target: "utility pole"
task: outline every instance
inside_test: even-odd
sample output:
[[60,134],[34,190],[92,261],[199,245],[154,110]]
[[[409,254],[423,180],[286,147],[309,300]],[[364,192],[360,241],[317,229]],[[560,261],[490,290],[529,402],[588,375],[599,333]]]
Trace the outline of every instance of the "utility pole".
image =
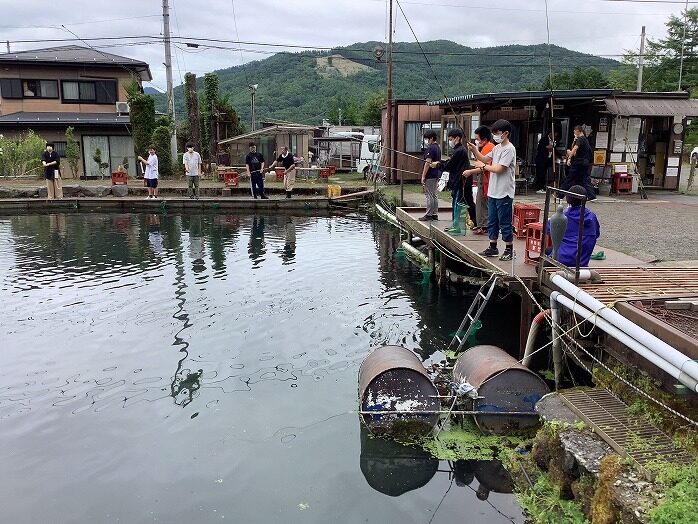
[[338,110],[338,125],[341,126],[342,124],[342,110],[340,107]]
[[[392,163],[394,146],[392,142],[393,120],[392,116],[393,104],[393,87],[392,83],[393,67],[392,58],[393,36],[393,0],[389,0],[389,28],[388,39],[387,62],[388,67],[387,78],[387,95],[386,93],[387,105],[386,123],[387,131],[384,141],[388,154],[387,156],[388,160],[386,166],[389,172],[389,180],[395,181],[395,177]],[[402,204],[402,193],[401,195],[401,206]]]
[[684,51],[686,35],[686,31],[688,12],[688,0],[686,0],[685,7],[684,17],[683,34],[681,45],[680,70],[679,75],[678,90],[681,91],[682,83],[682,77],[684,57]]
[[171,152],[173,165],[177,160],[177,143],[175,123],[175,115],[172,72],[171,43],[169,9],[168,0],[163,0],[163,27],[165,54],[165,63],[167,87],[168,109],[168,114],[173,126],[173,132],[171,138]]
[[255,98],[257,87],[258,89],[258,84],[248,85],[251,92],[251,130],[255,132]]
[[638,70],[637,86],[636,91],[641,92],[642,90],[643,68],[644,57],[645,37],[646,35],[645,30],[645,26],[642,26],[641,39],[639,59]]

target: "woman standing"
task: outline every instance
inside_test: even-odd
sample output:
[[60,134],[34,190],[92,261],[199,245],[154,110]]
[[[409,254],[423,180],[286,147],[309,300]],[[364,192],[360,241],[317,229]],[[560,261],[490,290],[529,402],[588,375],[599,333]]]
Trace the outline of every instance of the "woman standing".
[[576,125],[573,130],[575,138],[571,149],[567,151],[567,163],[568,169],[566,177],[561,185],[561,189],[568,190],[575,185],[584,186],[588,201],[595,200],[596,195],[590,179],[590,171],[593,154],[582,125]]

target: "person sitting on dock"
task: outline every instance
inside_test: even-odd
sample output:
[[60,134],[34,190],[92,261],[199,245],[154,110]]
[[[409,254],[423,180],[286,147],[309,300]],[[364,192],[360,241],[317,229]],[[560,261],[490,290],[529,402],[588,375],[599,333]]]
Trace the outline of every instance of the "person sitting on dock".
[[[571,195],[567,195],[566,200],[569,206],[564,213],[568,220],[566,230],[558,252],[558,262],[569,267],[576,267],[577,249],[582,200]],[[600,225],[597,217],[590,209],[585,207],[584,212],[580,261],[580,267],[587,267],[596,242],[600,235]],[[569,192],[582,196],[586,196],[586,189],[578,184],[570,187]],[[550,225],[548,221],[548,235],[550,231]]]
[[438,163],[441,159],[441,151],[439,146],[436,142],[437,138],[436,132],[432,130],[426,130],[423,135],[425,148],[424,157],[424,164],[421,176],[421,180],[426,197],[426,214],[418,220],[426,221],[438,220],[438,207],[437,184],[442,171],[438,168],[431,167],[431,163]]
[[495,257],[499,255],[497,244],[500,231],[506,246],[499,260],[508,262],[514,258],[512,221],[513,217],[513,199],[515,192],[515,183],[516,149],[509,139],[513,127],[509,121],[501,119],[492,124],[491,130],[496,147],[487,155],[482,155],[475,144],[468,143],[469,148],[477,160],[483,163],[480,167],[482,174],[489,173],[490,177],[488,192],[488,234],[490,242],[490,246],[479,254],[486,257]]

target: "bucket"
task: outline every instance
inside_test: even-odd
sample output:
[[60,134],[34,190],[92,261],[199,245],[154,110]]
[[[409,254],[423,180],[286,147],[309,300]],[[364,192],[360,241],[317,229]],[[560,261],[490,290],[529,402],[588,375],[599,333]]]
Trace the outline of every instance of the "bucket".
[[453,370],[453,376],[458,383],[466,381],[477,389],[478,398],[473,400],[473,411],[525,413],[521,415],[479,415],[473,416],[477,425],[484,433],[501,433],[529,428],[538,424],[538,416],[535,412],[535,405],[549,390],[543,379],[521,364],[513,357],[500,348],[488,345],[479,345],[466,350],[457,360]]
[[327,186],[327,195],[330,199],[338,197],[341,195],[341,186],[333,184],[331,184]]
[[[400,346],[384,346],[376,349],[365,358],[359,369],[359,402],[362,420],[372,433],[383,434],[429,434],[439,419],[440,404],[437,391],[421,361],[412,351]],[[367,413],[375,410],[376,414]]]

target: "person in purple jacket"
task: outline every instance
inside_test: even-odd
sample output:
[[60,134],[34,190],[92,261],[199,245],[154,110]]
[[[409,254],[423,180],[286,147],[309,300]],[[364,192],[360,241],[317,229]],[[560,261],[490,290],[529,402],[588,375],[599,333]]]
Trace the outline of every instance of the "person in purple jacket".
[[[558,261],[569,267],[576,267],[577,246],[582,199],[567,194],[566,200],[569,205],[568,209],[564,212],[568,219],[567,227],[558,254]],[[597,217],[589,208],[585,208],[580,259],[580,267],[587,267],[593,250],[600,235],[600,225]],[[568,190],[572,193],[582,196],[586,195],[586,189],[579,185],[574,185]],[[549,222],[547,228],[549,235],[550,229]]]

